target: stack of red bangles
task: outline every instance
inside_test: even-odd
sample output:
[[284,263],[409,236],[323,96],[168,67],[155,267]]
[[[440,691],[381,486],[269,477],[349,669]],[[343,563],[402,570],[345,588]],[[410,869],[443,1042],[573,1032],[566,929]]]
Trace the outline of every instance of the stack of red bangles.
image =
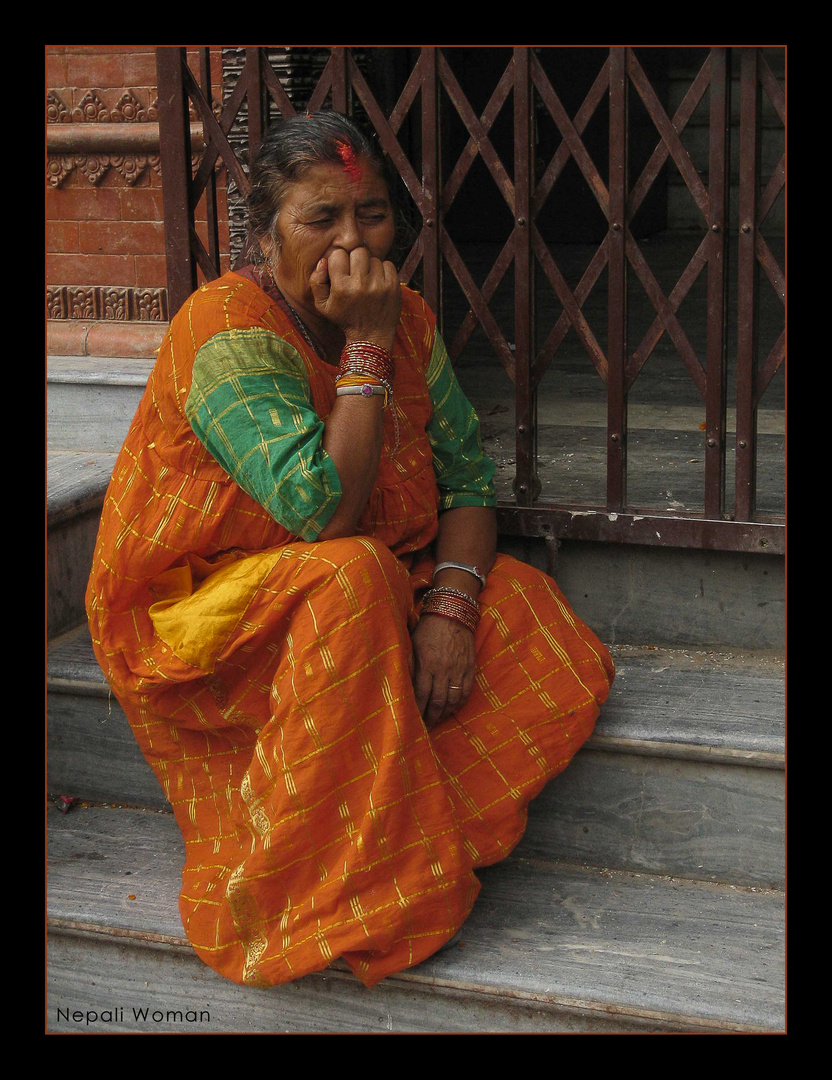
[[479,608],[477,602],[467,594],[459,590],[448,587],[436,587],[426,593],[422,605],[421,614],[437,614],[445,616],[460,622],[473,632],[477,629],[480,617]]
[[392,355],[380,346],[368,341],[349,342],[343,349],[336,379],[337,394],[347,388],[367,384],[382,387],[388,396],[392,395],[392,384],[395,372],[395,367]]
[[[392,355],[379,345],[369,341],[349,342],[342,351],[336,382],[336,396],[351,395],[360,395],[366,397],[384,395],[384,409],[392,402],[392,385],[395,373],[395,365]],[[396,433],[395,451],[399,445],[399,431],[398,418],[394,410],[394,418]]]

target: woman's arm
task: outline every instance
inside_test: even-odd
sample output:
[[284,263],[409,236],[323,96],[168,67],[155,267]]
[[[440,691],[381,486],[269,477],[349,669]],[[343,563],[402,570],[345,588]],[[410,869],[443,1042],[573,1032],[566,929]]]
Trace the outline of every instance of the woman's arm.
[[[478,568],[482,574],[487,574],[493,564],[496,552],[497,525],[495,511],[489,507],[461,506],[444,512],[439,519],[439,529],[435,546],[436,564],[451,561]],[[465,571],[448,568],[435,575],[434,586],[442,585],[461,590],[476,599],[481,587],[477,578]]]
[[[442,615],[423,614],[412,634],[413,654],[413,681],[418,706],[427,725],[432,726],[453,713],[466,702],[473,688],[476,669],[474,634],[461,623]],[[436,562],[453,561],[477,567],[482,574],[487,574],[494,562],[496,547],[496,514],[492,508],[464,506],[446,511],[439,519],[439,531],[436,543]],[[479,580],[465,570],[447,568],[435,575],[434,584],[458,589],[476,600],[481,588]]]
[[323,447],[334,463],[341,484],[341,496],[335,512],[317,537],[319,541],[355,535],[358,523],[377,478],[383,438],[383,398],[376,396],[368,398],[356,395],[338,398],[326,422]]
[[[342,331],[346,342],[371,341],[388,351],[392,350],[401,309],[401,292],[395,265],[371,257],[365,248],[348,253],[338,250],[327,260],[321,260],[311,280],[317,310]],[[326,422],[323,447],[334,463],[341,485],[340,502],[330,520],[318,536],[318,541],[353,535],[376,481],[383,440],[383,397],[352,395],[338,398]]]

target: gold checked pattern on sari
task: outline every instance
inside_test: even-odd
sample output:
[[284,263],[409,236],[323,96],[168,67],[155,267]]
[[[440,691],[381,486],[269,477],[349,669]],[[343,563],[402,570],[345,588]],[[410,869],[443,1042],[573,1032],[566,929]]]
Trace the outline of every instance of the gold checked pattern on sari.
[[168,799],[186,842],[180,908],[187,936],[204,961],[232,980],[262,987],[293,980],[343,958],[366,986],[423,960],[453,936],[468,917],[479,890],[476,868],[504,859],[523,835],[528,802],[567,765],[590,734],[614,675],[607,650],[577,617],[551,577],[500,554],[481,593],[475,688],[462,710],[428,732],[419,714],[412,687],[410,635],[433,570],[429,549],[441,511],[461,505],[493,505],[492,464],[483,452],[476,416],[460,390],[431,314],[418,295],[406,289],[395,349],[399,444],[389,415],[378,479],[356,537],[316,542],[340,495],[338,476],[321,447],[321,429],[335,401],[334,370],[317,357],[288,314],[247,277],[231,273],[199,290],[172,322],[108,489],[86,601],[95,652]]

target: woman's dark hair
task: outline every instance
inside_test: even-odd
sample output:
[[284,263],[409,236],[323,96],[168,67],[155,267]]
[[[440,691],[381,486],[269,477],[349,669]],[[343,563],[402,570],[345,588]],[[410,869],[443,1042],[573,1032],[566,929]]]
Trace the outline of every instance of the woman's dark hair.
[[369,160],[378,170],[392,194],[393,185],[388,163],[375,140],[369,137],[344,115],[331,111],[322,111],[310,114],[299,114],[278,121],[270,126],[261,144],[250,171],[251,188],[247,197],[249,238],[249,250],[260,240],[270,236],[286,189],[301,178],[308,168],[327,162],[344,165],[344,145],[350,147],[355,157]]

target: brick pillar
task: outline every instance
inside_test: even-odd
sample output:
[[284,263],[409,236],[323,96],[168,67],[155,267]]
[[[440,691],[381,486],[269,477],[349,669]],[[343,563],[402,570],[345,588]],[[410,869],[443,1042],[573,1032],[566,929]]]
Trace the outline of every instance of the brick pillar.
[[[166,269],[162,204],[162,163],[159,155],[155,49],[150,46],[91,46],[50,46],[47,50],[47,274],[48,350],[54,355],[153,356],[167,325]],[[211,67],[215,87],[221,83],[220,56]],[[227,238],[227,220],[221,223],[220,236]]]

